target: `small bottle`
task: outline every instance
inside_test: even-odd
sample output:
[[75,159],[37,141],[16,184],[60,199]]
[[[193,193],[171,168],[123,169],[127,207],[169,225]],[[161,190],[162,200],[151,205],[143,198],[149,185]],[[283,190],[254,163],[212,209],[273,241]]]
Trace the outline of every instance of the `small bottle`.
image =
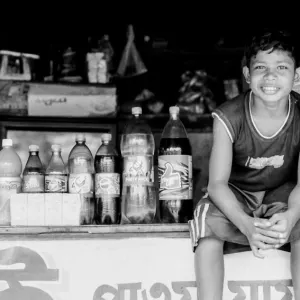
[[179,107],[173,106],[169,108],[170,117],[163,130],[158,152],[158,167],[159,189],[159,195],[160,217],[162,223],[186,223],[192,218],[193,212],[193,199],[192,156],[192,152],[190,143],[184,126],[179,118]]
[[94,180],[93,175],[94,171],[93,164],[93,156],[90,150],[86,144],[86,140],[85,135],[80,133],[81,134],[76,134],[75,141],[76,143],[72,149],[69,154],[68,161],[69,174],[68,185],[69,193],[80,194],[81,202],[80,225],[85,225],[92,224],[94,219],[94,190]]
[[89,82],[108,83],[112,80],[113,59],[114,51],[110,41],[109,35],[105,34],[102,38],[95,41],[92,37],[89,38],[90,50],[87,54],[86,59],[87,57],[87,62],[88,76]]
[[16,152],[13,147],[13,141],[10,139],[2,139],[2,149],[0,152],[0,225],[11,225],[10,204],[10,198],[12,194],[21,193],[21,180],[22,164],[21,160],[19,156]]
[[102,143],[95,155],[95,187],[96,209],[96,214],[95,218],[96,224],[119,224],[120,220],[121,207],[120,198],[120,181],[119,158],[119,154],[111,142],[112,137],[111,134],[102,134]]
[[151,223],[154,221],[156,210],[156,188],[154,182],[154,156],[155,146],[154,137],[149,126],[141,117],[142,111],[141,107],[132,107],[132,113],[133,117],[128,123],[121,137],[121,151],[123,159],[123,171],[122,194],[122,224],[129,223],[135,224],[144,223]]
[[35,145],[30,145],[29,148],[29,156],[23,172],[22,188],[22,192],[25,193],[43,193],[44,191],[44,187],[45,179],[43,167],[39,155],[39,146]]
[[45,172],[45,192],[48,193],[66,193],[67,189],[68,181],[67,182],[68,177],[63,160],[61,156],[61,146],[59,145],[52,145],[51,149],[52,151],[52,155],[48,165]]

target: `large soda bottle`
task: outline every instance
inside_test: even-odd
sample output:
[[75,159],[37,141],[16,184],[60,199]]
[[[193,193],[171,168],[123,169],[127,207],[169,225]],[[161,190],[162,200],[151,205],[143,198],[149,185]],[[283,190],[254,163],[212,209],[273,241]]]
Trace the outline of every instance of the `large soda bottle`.
[[10,208],[10,198],[12,194],[21,193],[21,180],[22,164],[21,160],[19,156],[16,152],[13,147],[13,143],[11,139],[2,139],[2,149],[0,152],[0,225],[10,225],[11,221]]
[[92,224],[94,220],[94,187],[94,180],[93,176],[94,172],[93,163],[93,156],[90,150],[86,144],[86,139],[84,134],[78,133],[80,134],[76,134],[75,141],[76,143],[70,152],[68,158],[68,167],[69,171],[68,186],[69,193],[80,194],[81,202],[80,224],[85,225]]
[[48,193],[63,193],[67,192],[68,178],[68,177],[65,166],[63,160],[61,156],[61,146],[56,144],[55,144],[51,146],[52,154],[52,155],[48,165],[45,172],[45,192]]
[[102,134],[102,143],[96,153],[94,166],[95,168],[95,187],[96,209],[96,213],[95,220],[96,224],[116,224],[120,223],[121,210],[120,195],[120,165],[119,154],[111,142],[112,137],[111,134]]
[[121,137],[121,153],[123,157],[122,210],[122,224],[129,223],[137,224],[138,223],[152,223],[155,217],[156,205],[156,194],[154,182],[154,176],[153,159],[155,148],[154,138],[150,128],[141,118],[142,110],[140,107],[133,107],[132,112],[133,118],[127,125],[124,132]]
[[25,193],[43,193],[44,191],[44,182],[45,182],[43,166],[40,159],[39,154],[39,146],[35,145],[30,145],[29,148],[29,156],[23,172],[22,188],[22,192]]
[[192,174],[192,155],[191,146],[184,126],[179,118],[179,107],[173,106],[169,108],[170,117],[163,130],[158,152],[158,167],[159,189],[159,201],[161,222],[166,223],[185,223],[192,218],[193,212],[193,197],[192,193],[193,189]]

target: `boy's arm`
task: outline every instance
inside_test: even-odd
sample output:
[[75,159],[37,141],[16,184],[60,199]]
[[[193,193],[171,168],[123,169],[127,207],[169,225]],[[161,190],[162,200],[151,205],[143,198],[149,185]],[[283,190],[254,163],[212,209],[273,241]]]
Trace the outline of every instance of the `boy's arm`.
[[[209,167],[209,176],[208,193],[213,202],[223,213],[241,232],[247,236],[251,247],[255,255],[261,257],[260,253],[257,252],[259,248],[265,249],[274,247],[270,244],[278,244],[277,235],[272,237],[260,233],[261,229],[254,226],[254,218],[247,215],[231,190],[228,185],[232,165],[233,153],[232,143],[224,126],[218,118],[214,118],[213,131],[213,145],[210,158]],[[264,242],[269,244],[267,246]]]
[[249,222],[250,217],[246,214],[228,185],[232,165],[233,151],[232,143],[224,126],[218,118],[214,118],[213,129],[213,145],[210,158],[209,167],[209,175],[208,192],[210,197],[217,207],[223,212],[225,216],[243,232],[247,229],[245,223]]
[[293,190],[292,191],[289,197],[288,204],[288,210],[290,218],[291,223],[293,228],[297,222],[300,218],[300,153],[299,155],[298,162],[297,183]]
[[273,215],[269,220],[271,224],[269,228],[273,230],[281,233],[280,238],[280,242],[279,246],[287,242],[292,229],[300,218],[300,155],[299,153],[298,168],[298,176],[297,183],[290,195],[288,201],[288,210],[283,213],[278,213]]

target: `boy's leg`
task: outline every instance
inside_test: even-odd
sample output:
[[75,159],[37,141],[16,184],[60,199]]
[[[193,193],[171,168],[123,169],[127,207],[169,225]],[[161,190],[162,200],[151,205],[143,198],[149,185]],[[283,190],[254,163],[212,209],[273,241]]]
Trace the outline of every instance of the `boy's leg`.
[[293,283],[294,295],[294,299],[298,300],[299,298],[300,300],[300,240],[296,240],[296,241],[291,242],[291,256],[290,263],[292,279]]
[[215,300],[222,299],[223,292],[224,270],[224,265],[223,248],[224,242],[218,239],[210,237],[208,237],[200,240],[198,245],[195,251],[195,270],[197,286],[197,295],[198,300]]
[[[195,254],[194,260],[195,264],[195,272],[198,291],[198,300],[215,300],[222,299],[223,292],[224,272],[224,256],[223,258],[224,241],[229,241],[235,243],[246,245],[249,245],[247,238],[235,227],[211,201],[207,193],[200,201],[195,208],[193,220],[189,220],[189,226],[193,250]],[[246,213],[249,213],[248,209],[246,205],[245,196],[237,190],[232,189],[241,205],[244,209]]]

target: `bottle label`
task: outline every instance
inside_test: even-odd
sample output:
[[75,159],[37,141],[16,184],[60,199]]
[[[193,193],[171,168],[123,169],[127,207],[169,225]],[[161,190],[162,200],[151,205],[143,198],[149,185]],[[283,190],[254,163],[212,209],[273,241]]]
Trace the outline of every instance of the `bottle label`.
[[163,155],[158,157],[158,168],[159,190],[159,200],[179,200],[192,199],[193,184],[192,179],[192,156],[188,155]]
[[101,173],[114,173],[114,172],[116,168],[116,158],[113,156],[96,156],[96,172]]
[[95,176],[95,193],[96,197],[100,197],[104,195],[109,195],[113,197],[119,197],[120,195],[120,175],[117,173],[97,173]]
[[127,156],[129,157],[124,157],[123,185],[139,184],[152,186],[154,183],[153,161],[153,157],[149,156]]
[[11,220],[10,211],[10,198],[12,194],[20,193],[21,191],[21,178],[19,177],[8,177],[4,178],[0,178],[0,225],[10,225]]
[[70,193],[78,193],[82,194],[87,193],[93,193],[93,178],[92,174],[88,173],[81,173],[77,174],[69,174],[68,184],[69,192]]
[[44,192],[44,186],[45,180],[44,175],[38,174],[34,175],[24,175],[23,178],[23,183],[22,190],[24,193],[37,192]]
[[67,175],[52,174],[50,175],[45,175],[45,192],[67,192]]
[[85,173],[88,168],[88,162],[86,158],[82,157],[79,156],[71,160],[71,164],[73,168],[73,171],[71,167],[70,170],[71,171],[76,174],[81,173]]

